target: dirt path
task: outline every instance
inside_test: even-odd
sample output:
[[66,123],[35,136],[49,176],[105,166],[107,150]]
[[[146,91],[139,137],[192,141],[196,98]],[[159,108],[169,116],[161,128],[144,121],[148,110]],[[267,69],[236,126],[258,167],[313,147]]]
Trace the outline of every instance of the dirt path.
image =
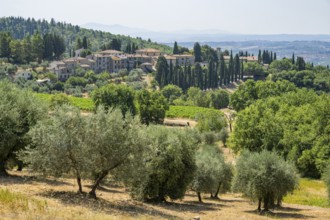
[[[47,209],[42,215],[36,210],[24,214],[17,212],[6,213],[6,209],[2,209],[0,204],[0,219],[55,219],[74,219],[177,219],[246,219],[254,219],[259,220],[276,218],[281,219],[330,219],[330,209],[297,205],[292,205],[284,204],[284,208],[273,210],[267,215],[260,215],[255,212],[256,204],[243,198],[238,194],[229,194],[221,195],[221,200],[212,200],[208,198],[208,195],[204,195],[204,203],[198,203],[196,195],[192,192],[188,192],[183,200],[165,203],[144,203],[135,201],[131,199],[126,189],[122,187],[113,185],[102,185],[102,188],[97,192],[99,199],[95,200],[76,193],[77,187],[74,179],[50,179],[42,180],[31,177],[28,173],[11,172],[14,177],[0,178],[0,188],[7,189],[12,192],[17,192],[39,200],[46,201]],[[90,186],[90,182],[83,182],[84,190],[88,191]]]

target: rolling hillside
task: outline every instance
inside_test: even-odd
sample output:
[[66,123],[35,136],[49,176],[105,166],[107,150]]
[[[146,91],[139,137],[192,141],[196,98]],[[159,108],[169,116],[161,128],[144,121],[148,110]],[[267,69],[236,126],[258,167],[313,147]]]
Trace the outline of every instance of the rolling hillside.
[[121,42],[122,49],[125,48],[128,43],[133,43],[139,47],[137,48],[144,48],[149,47],[159,49],[165,52],[170,52],[171,48],[168,46],[156,43],[149,40],[144,40],[140,38],[135,38],[128,36],[120,35],[116,35],[106,32],[82,28],[76,25],[68,23],[62,22],[58,22],[53,19],[50,22],[46,20],[35,20],[34,18],[30,18],[26,19],[21,17],[2,17],[0,20],[0,31],[10,32],[11,36],[16,39],[21,39],[29,35],[32,35],[37,32],[37,31],[43,35],[47,33],[55,33],[59,34],[64,38],[66,45],[66,53],[75,48],[75,43],[78,37],[82,39],[83,37],[87,37],[91,50],[95,51],[99,50],[101,46],[109,43],[113,39],[119,39]]

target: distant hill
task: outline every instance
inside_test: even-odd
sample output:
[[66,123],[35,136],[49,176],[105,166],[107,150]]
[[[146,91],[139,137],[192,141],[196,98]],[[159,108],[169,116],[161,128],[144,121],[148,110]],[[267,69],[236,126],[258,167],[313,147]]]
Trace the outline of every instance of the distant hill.
[[144,48],[149,47],[159,49],[165,52],[170,52],[171,48],[168,46],[160,44],[139,38],[129,37],[131,36],[118,35],[103,31],[82,28],[77,25],[72,24],[63,22],[57,22],[53,19],[49,22],[46,20],[36,20],[32,18],[25,19],[21,17],[2,17],[0,20],[0,31],[6,31],[10,32],[13,38],[18,39],[22,39],[28,35],[32,35],[37,31],[42,34],[51,33],[56,33],[61,35],[65,40],[67,51],[74,49],[76,40],[79,36],[81,39],[86,36],[90,44],[90,48],[92,51],[96,51],[100,49],[102,45],[107,44],[114,38],[121,40],[122,49],[124,49],[128,43],[134,43],[140,48]]
[[[284,57],[291,58],[293,52],[297,56],[303,57],[308,62],[312,62],[316,65],[330,65],[330,42],[322,41],[284,41],[275,41],[255,40],[253,41],[232,41],[210,42],[203,42],[200,44],[206,44],[214,48],[220,47],[223,51],[224,49],[231,50],[235,53],[242,51],[247,51],[252,54],[257,55],[259,50],[266,50],[273,51],[277,53],[278,58],[282,58]],[[179,45],[192,49],[195,42],[180,42]],[[173,43],[168,43],[167,45],[171,46]]]
[[210,29],[206,30],[189,30],[167,31],[159,31],[157,32],[139,28],[135,28],[118,25],[108,25],[96,23],[90,23],[83,25],[83,27],[97,30],[105,31],[109,31],[113,33],[129,35],[135,37],[141,37],[146,39],[150,38],[157,42],[172,43],[175,41],[182,42],[205,42],[236,41],[300,41],[330,41],[330,35],[314,35],[292,34],[283,34],[261,35],[251,35],[230,33],[226,31]]

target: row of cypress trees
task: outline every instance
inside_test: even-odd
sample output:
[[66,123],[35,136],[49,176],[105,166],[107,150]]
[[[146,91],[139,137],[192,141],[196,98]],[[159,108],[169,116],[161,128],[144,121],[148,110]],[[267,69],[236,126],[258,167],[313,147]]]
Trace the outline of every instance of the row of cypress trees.
[[214,89],[224,85],[227,85],[231,83],[242,79],[244,70],[243,64],[237,53],[234,57],[231,52],[229,61],[226,63],[223,54],[220,55],[220,58],[217,62],[211,59],[207,62],[201,63],[197,62],[193,65],[177,66],[179,65],[174,66],[171,61],[169,65],[165,57],[159,57],[156,68],[157,70],[155,78],[161,88],[169,84],[173,84],[178,86],[185,91],[191,87],[197,87],[203,90],[210,89]]

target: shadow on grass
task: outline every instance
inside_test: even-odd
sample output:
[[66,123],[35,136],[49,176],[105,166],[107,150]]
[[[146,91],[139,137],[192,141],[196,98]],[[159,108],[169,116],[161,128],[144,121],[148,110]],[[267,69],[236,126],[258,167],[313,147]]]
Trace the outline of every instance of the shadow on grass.
[[[204,200],[211,201],[215,201],[224,203],[245,202],[244,200],[240,199],[223,199],[221,196],[217,198],[211,197],[210,198],[210,194],[203,194],[202,196],[203,202]],[[185,197],[195,198],[196,200],[197,201],[198,201],[198,197],[197,197],[196,193],[188,192],[185,195]]]
[[313,216],[303,215],[305,214],[293,213],[301,210],[297,209],[285,208],[277,208],[271,211],[261,211],[261,212],[257,210],[248,211],[244,211],[244,212],[257,215],[261,215],[273,218],[282,219],[288,219],[286,218],[293,219],[304,219],[309,218],[307,219],[314,218]]
[[38,194],[44,197],[56,199],[67,205],[73,205],[80,206],[96,211],[101,211],[107,214],[112,214],[112,215],[116,212],[119,214],[123,214],[128,215],[132,217],[135,217],[139,215],[147,215],[160,218],[160,217],[168,219],[178,219],[177,216],[170,215],[157,210],[152,208],[147,205],[140,202],[136,202],[132,200],[111,202],[106,200],[102,198],[94,199],[92,198],[86,193],[81,194],[73,192],[61,191],[49,191],[44,193]]
[[25,175],[20,175],[10,174],[10,175],[3,177],[1,177],[0,182],[0,184],[28,184],[34,182],[44,183],[48,185],[54,186],[67,185],[72,186],[73,184],[54,179],[40,177]]
[[190,202],[180,203],[171,202],[155,203],[148,203],[150,204],[161,207],[168,210],[180,212],[184,211],[188,211],[194,213],[199,213],[205,211],[215,211],[220,209],[223,205],[215,203],[209,203],[205,202],[201,203],[197,201],[188,201]]
[[[124,193],[124,192],[117,190],[107,188],[103,186],[98,186],[97,190],[102,192],[117,193],[122,193],[120,194]],[[84,187],[87,187],[85,188],[91,189],[92,187],[92,185],[84,185]],[[112,186],[111,188],[113,188]],[[118,186],[117,188],[119,188]]]

